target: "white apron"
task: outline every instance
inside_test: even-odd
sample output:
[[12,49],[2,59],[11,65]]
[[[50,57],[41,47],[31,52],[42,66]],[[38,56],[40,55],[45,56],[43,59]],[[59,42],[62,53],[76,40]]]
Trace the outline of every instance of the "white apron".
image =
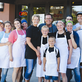
[[66,36],[65,34],[65,37],[57,38],[58,34],[58,31],[56,34],[56,44],[55,44],[56,46],[59,50],[60,54],[60,73],[66,73],[67,66],[68,56],[68,46]]
[[17,28],[16,31],[18,37],[17,40],[13,43],[12,50],[13,61],[11,62],[10,60],[10,67],[25,67],[26,66],[25,57],[25,46],[26,36],[24,32],[22,29],[22,31],[24,34],[25,35],[19,35],[17,31]]
[[37,63],[36,76],[39,77],[45,77],[45,72],[43,70],[43,57],[44,53],[48,46],[48,35],[47,38],[47,44],[44,45],[43,43],[42,45],[43,37],[41,37],[41,49],[40,47],[41,58],[42,64],[40,66],[38,63],[38,57],[37,59]]
[[[67,68],[73,69],[79,66],[80,54],[80,48],[79,47],[75,49],[73,48],[71,59],[71,63],[70,65],[69,63]],[[73,35],[73,30],[72,33]]]
[[[1,46],[0,49],[0,68],[9,68],[9,48],[6,44],[6,46]],[[6,43],[8,40],[8,38],[5,38],[5,32],[2,39],[1,38],[1,43]]]
[[50,76],[58,76],[57,67],[57,58],[56,57],[57,55],[55,51],[55,47],[54,46],[54,51],[53,52],[49,52],[49,49],[48,51],[49,47],[47,50],[46,55],[46,70],[45,75]]
[[81,61],[80,61],[82,64],[82,30],[78,30],[77,32],[79,36],[79,41],[80,39],[79,44],[81,52]]

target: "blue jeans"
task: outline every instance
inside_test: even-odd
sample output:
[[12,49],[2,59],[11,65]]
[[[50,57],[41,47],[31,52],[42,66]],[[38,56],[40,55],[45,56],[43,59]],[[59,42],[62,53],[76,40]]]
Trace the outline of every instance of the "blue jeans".
[[54,82],[54,80],[58,80],[58,77],[56,76],[49,76],[45,75],[45,79],[47,80],[51,80],[51,78]]
[[68,82],[70,82],[72,75],[72,69],[74,71],[74,75],[75,79],[76,82],[81,82],[80,71],[78,66],[77,68],[71,69],[67,69],[67,74]]
[[2,68],[2,73],[1,82],[4,82],[6,78],[8,70],[8,68]]
[[26,59],[26,67],[27,65],[25,75],[25,79],[28,80],[30,79],[35,65],[36,63],[36,59]]

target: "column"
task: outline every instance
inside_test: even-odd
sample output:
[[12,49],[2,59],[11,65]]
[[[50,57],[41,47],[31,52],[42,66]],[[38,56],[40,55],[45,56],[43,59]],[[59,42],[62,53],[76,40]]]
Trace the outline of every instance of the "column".
[[34,5],[30,4],[28,6],[28,25],[30,25],[32,23],[31,20],[33,13],[33,6]]
[[72,13],[72,9],[71,0],[65,0],[64,7],[64,14],[63,16],[65,19],[67,15],[71,15]]

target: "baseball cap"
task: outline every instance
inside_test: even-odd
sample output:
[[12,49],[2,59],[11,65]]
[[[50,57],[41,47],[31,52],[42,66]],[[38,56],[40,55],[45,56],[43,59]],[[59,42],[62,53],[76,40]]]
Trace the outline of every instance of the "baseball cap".
[[22,18],[21,23],[26,22],[27,24],[27,20],[23,19]]
[[81,15],[82,15],[82,12],[78,12],[76,16]]

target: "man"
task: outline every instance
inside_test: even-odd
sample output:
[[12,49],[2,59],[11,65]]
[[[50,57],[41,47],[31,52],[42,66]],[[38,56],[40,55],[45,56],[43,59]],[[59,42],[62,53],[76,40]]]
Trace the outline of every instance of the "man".
[[76,16],[77,16],[77,21],[79,22],[75,24],[76,28],[75,31],[77,31],[81,29],[82,29],[82,12],[78,12]]
[[21,21],[23,29],[24,30],[26,30],[28,28],[28,24],[26,20],[24,19],[21,20]]
[[[82,76],[82,12],[78,12],[77,14],[77,18],[78,24],[77,22],[75,26],[76,26],[75,32],[76,30],[78,34],[80,39],[79,44],[81,52],[81,56],[80,67],[80,72],[81,78]],[[81,79],[81,82],[82,82],[82,78]]]
[[45,19],[45,23],[39,25],[40,32],[42,27],[42,26],[47,25],[49,28],[49,32],[52,33],[56,32],[57,30],[56,26],[53,24],[52,23],[53,19],[51,14],[46,14],[45,17],[44,21]]
[[[24,30],[26,30],[28,28],[28,24],[26,20],[24,19],[21,20],[22,28]],[[22,82],[23,78],[22,74],[23,76],[23,67],[22,69],[21,75],[20,82]],[[24,67],[24,74],[25,76],[26,67]]]

